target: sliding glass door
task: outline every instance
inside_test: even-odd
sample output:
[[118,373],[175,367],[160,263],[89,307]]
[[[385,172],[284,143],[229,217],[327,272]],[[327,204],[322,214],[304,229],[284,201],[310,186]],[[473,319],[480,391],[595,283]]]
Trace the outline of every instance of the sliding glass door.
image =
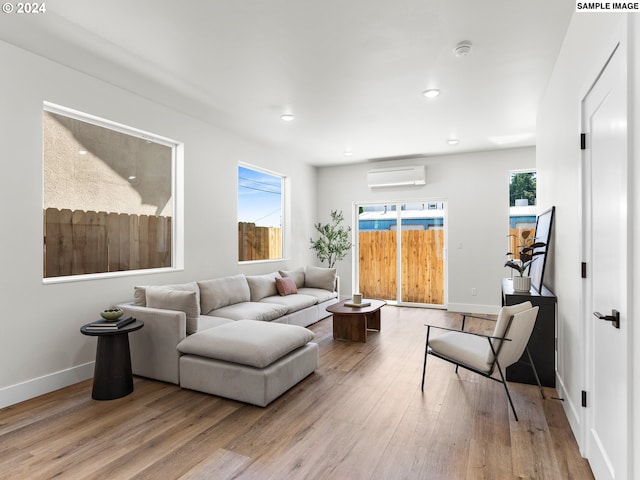
[[390,204],[382,205],[358,205],[358,221],[356,221],[358,258],[357,275],[353,276],[359,280],[359,285],[355,286],[355,291],[359,291],[366,298],[373,298],[396,301],[397,297],[398,284],[397,279],[397,232],[391,227],[397,225],[397,216],[396,205]]
[[377,298],[400,304],[442,307],[446,304],[445,233],[445,202],[433,202],[365,204],[356,206],[357,259],[355,287],[367,298]]

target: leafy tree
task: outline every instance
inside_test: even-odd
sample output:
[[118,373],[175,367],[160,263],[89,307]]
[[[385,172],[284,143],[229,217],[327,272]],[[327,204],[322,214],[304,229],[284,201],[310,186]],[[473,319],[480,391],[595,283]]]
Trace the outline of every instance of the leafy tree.
[[327,261],[329,268],[332,268],[338,260],[342,260],[346,255],[352,245],[349,239],[349,233],[352,227],[343,227],[341,224],[344,219],[342,212],[335,211],[331,211],[331,222],[327,224],[318,223],[314,225],[320,236],[317,240],[311,239],[311,248],[315,250],[318,258],[321,262]]
[[529,205],[536,205],[536,175],[533,171],[528,173],[517,173],[512,175],[510,183],[510,206],[515,206],[515,199],[526,199],[529,201]]

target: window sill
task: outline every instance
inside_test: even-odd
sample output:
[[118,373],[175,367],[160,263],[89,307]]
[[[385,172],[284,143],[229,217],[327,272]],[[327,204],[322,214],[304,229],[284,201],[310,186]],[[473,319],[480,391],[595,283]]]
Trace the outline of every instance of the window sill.
[[110,272],[75,275],[46,278],[41,279],[43,284],[54,284],[74,282],[100,280],[110,278],[114,278],[135,276],[182,271],[185,269],[181,268],[165,267],[166,268],[161,268],[138,270],[134,270]]

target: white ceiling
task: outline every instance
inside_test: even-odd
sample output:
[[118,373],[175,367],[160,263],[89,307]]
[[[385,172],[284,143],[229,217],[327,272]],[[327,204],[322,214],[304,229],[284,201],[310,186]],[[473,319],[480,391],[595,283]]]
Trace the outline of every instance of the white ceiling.
[[[313,165],[331,165],[388,158],[420,156],[535,145],[536,110],[549,77],[574,8],[572,0],[199,0],[181,2],[164,0],[57,0],[46,3],[47,13],[36,15],[0,15],[0,39],[2,39],[229,129],[292,152]],[[471,55],[456,58],[452,49],[462,40],[472,41]],[[443,93],[431,101],[422,96],[422,90],[436,87]],[[289,123],[280,120],[281,113],[292,112],[297,118]],[[460,138],[457,147],[446,144],[447,138]],[[354,153],[345,157],[346,148]]]

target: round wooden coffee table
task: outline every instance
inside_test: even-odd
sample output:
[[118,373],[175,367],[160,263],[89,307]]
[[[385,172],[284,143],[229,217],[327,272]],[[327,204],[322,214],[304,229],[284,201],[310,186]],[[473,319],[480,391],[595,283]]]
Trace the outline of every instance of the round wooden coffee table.
[[349,299],[334,304],[327,307],[326,310],[333,314],[333,338],[358,342],[367,342],[367,330],[375,330],[380,331],[381,327],[380,316],[380,310],[386,303],[385,301],[372,299],[363,299],[361,303],[370,305],[356,307],[347,305],[352,301]]

